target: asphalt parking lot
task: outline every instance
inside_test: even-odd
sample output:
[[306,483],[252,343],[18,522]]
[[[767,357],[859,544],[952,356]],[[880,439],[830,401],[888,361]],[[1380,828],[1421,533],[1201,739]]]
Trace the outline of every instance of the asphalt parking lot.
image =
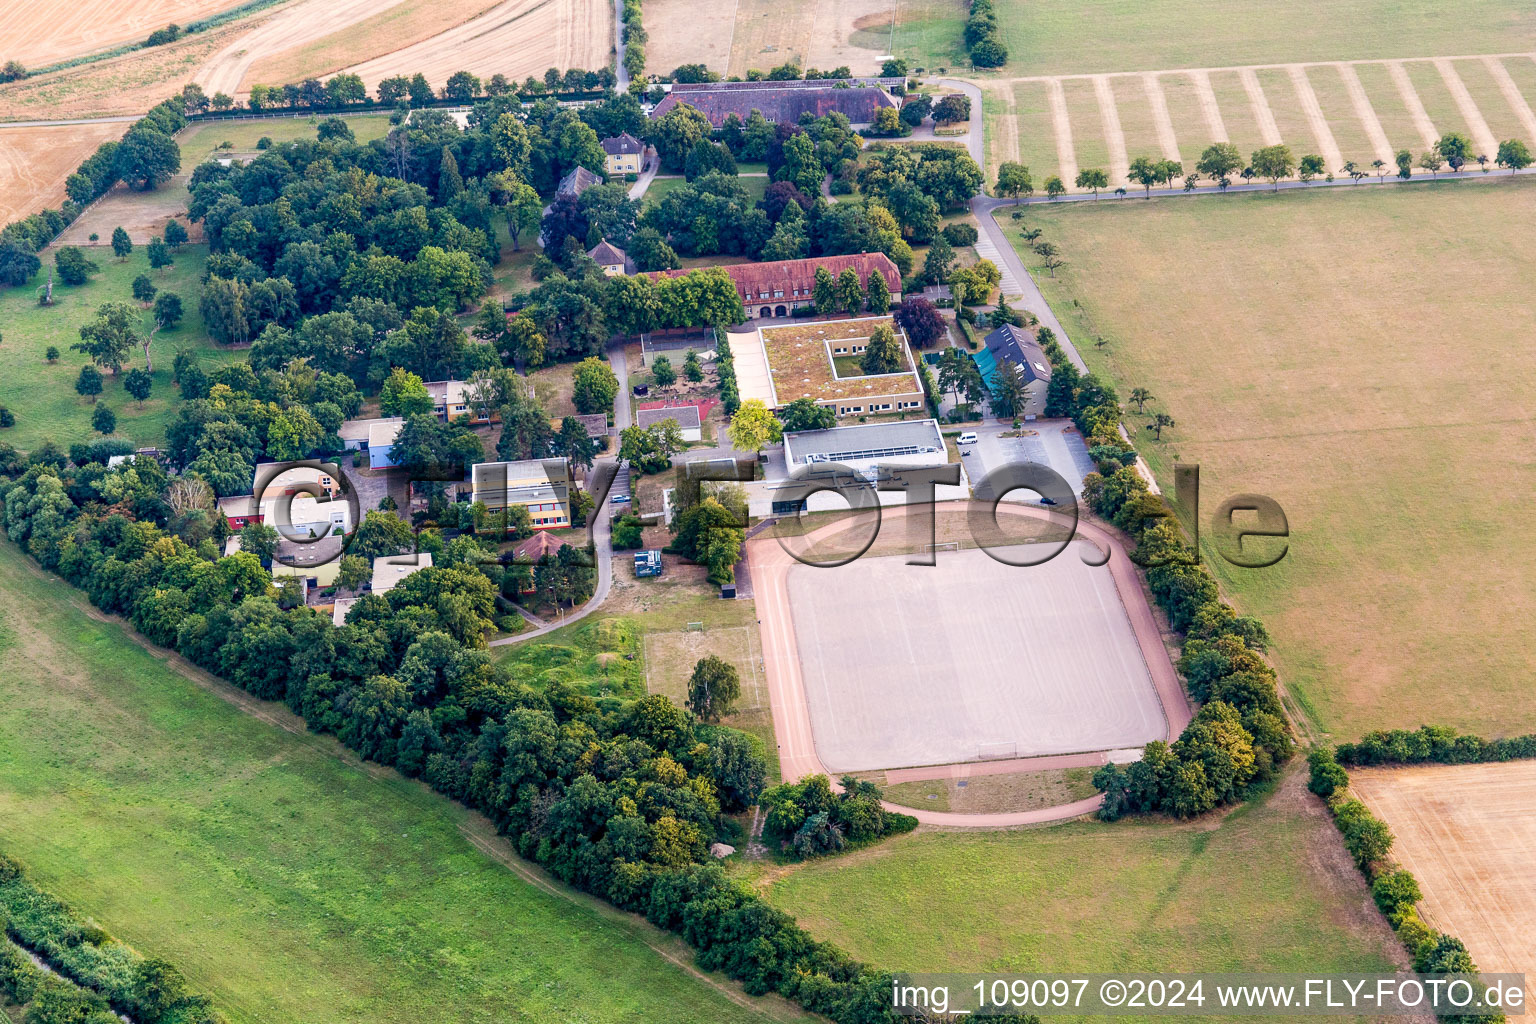
[[1030,461],[1049,466],[1066,480],[1075,494],[1081,494],[1083,478],[1096,470],[1081,437],[1069,419],[1036,420],[1023,426],[1022,437],[1003,437],[1004,433],[1012,432],[1011,423],[987,423],[971,429],[979,436],[974,444],[959,446],[966,472],[974,487],[988,472],[1011,462]]

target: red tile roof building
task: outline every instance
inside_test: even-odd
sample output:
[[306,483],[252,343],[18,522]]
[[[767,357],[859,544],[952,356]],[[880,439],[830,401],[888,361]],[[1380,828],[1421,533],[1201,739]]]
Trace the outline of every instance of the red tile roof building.
[[[900,301],[902,284],[900,274],[893,262],[883,253],[876,252],[776,261],[734,264],[721,267],[732,279],[747,311],[748,319],[790,316],[792,309],[812,304],[816,270],[824,267],[835,279],[846,269],[853,269],[865,287],[871,273],[879,273],[885,280],[893,304]],[[650,273],[651,277],[677,277],[689,272],[684,269]]]

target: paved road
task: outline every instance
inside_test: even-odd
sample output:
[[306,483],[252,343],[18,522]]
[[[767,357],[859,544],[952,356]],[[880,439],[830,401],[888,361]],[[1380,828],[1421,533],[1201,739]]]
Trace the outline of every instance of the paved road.
[[628,89],[630,79],[625,64],[626,46],[624,40],[624,7],[623,0],[614,0],[615,50],[615,67],[618,93],[625,93]]
[[1034,436],[1004,437],[1000,435],[1013,432],[1012,422],[986,421],[968,429],[978,434],[978,442],[963,447],[961,460],[968,478],[974,483],[983,479],[988,472],[1006,464],[1027,461],[1048,465],[1065,479],[1076,494],[1080,495],[1084,475],[1096,471],[1082,440],[1069,419],[1049,419],[1026,423],[1024,429],[1035,431]]
[[0,128],[23,128],[118,123],[133,122],[139,120],[143,115],[123,115],[106,117],[71,119],[6,121],[0,122]]
[[631,411],[632,398],[627,371],[627,360],[623,345],[619,343],[609,347],[607,354],[608,360],[618,382],[618,389],[615,397],[614,414],[614,428],[620,432],[632,424]]
[[[763,537],[748,542],[747,549],[756,588],[764,664],[783,779],[796,780],[815,773],[834,777],[823,765],[816,749],[788,594],[787,573],[794,562],[772,537]],[[1109,567],[1162,706],[1170,740],[1178,736],[1191,720],[1191,710],[1180,681],[1162,641],[1157,621],[1120,535],[1086,521],[1079,524],[1078,535],[1110,553]],[[999,828],[1062,820],[1093,812],[1102,800],[1099,796],[1055,807],[1019,812],[972,814],[931,811],[887,804],[887,809],[913,815],[921,823],[941,826]],[[906,506],[888,506],[881,510],[889,525],[906,514]],[[1009,511],[1044,517],[1045,513],[1019,506]],[[841,523],[823,529],[842,529],[851,524]]]

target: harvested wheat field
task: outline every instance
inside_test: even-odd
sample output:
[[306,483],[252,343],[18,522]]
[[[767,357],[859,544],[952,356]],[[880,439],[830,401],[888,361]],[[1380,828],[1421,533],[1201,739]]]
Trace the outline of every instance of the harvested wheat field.
[[57,207],[65,198],[64,182],[102,142],[120,137],[129,126],[123,123],[49,127],[0,128],[0,225],[49,207]]
[[611,62],[613,34],[613,6],[605,0],[507,0],[474,19],[424,41],[345,69],[360,75],[371,89],[383,78],[420,72],[435,86],[440,88],[453,73],[464,69],[484,78],[500,72],[513,80],[541,74],[548,68],[597,70]]
[[149,48],[0,86],[0,119],[22,120],[72,118],[140,114],[182,89],[214,53],[248,31],[253,19],[244,19],[184,38],[173,44]]
[[355,24],[386,8],[399,4],[402,0],[303,0],[232,39],[197,71],[195,80],[210,96],[219,91],[238,97],[243,83],[248,91],[247,75],[257,61],[308,43]]
[[391,5],[385,4],[385,9],[355,24],[339,27],[328,22],[320,28],[335,30],[297,46],[259,58],[251,65],[240,88],[244,90],[257,83],[274,85],[325,77],[350,65],[428,40],[478,16],[494,6],[496,0],[405,0]]
[[81,0],[75,3],[60,3],[55,0],[10,0],[4,5],[5,27],[1,60],[16,60],[32,68],[144,39],[153,31],[173,23],[185,24],[235,6],[242,0]]
[[721,74],[744,75],[748,69],[766,70],[789,61],[826,71],[845,64],[856,74],[877,73],[881,56],[889,53],[894,0],[829,0],[786,4],[779,0],[740,0],[730,5],[699,0],[650,0],[645,9],[648,69],[667,74],[681,64],[702,62]]
[[1350,772],[1350,789],[1390,826],[1395,836],[1393,856],[1419,880],[1424,896],[1420,909],[1428,924],[1461,938],[1481,970],[1488,972],[1522,972],[1536,978],[1536,878],[1530,867],[1536,860],[1536,761],[1525,760],[1498,764],[1369,769]]

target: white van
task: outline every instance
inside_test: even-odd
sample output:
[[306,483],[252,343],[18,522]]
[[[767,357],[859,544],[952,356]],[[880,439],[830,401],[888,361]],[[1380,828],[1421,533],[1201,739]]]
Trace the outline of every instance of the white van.
[[968,445],[975,444],[979,438],[975,432],[967,431],[960,434],[957,439],[958,445]]

